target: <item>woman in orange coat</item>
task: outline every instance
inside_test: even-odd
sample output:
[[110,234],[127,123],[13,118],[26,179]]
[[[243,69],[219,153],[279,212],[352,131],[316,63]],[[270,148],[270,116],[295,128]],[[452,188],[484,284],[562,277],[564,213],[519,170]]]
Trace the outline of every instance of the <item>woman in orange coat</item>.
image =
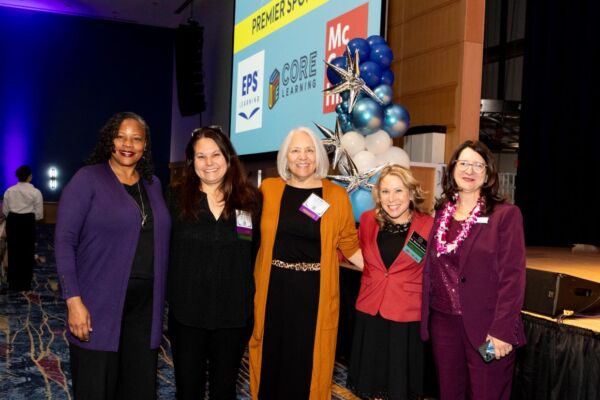
[[423,262],[433,218],[422,211],[423,191],[409,170],[397,165],[391,165],[383,169],[373,191],[376,208],[362,214],[359,229],[360,244],[364,258],[364,267],[360,289],[356,304],[356,321],[348,379],[348,386],[361,397],[393,399],[405,399],[424,394],[423,381],[424,348],[419,336],[421,309],[421,299]]
[[339,265],[336,249],[340,250],[352,262],[362,268],[362,259],[349,199],[345,190],[325,179],[329,164],[323,145],[308,128],[298,128],[291,131],[280,148],[277,159],[279,178],[265,180],[261,187],[263,198],[263,211],[261,221],[261,243],[255,267],[256,294],[255,299],[255,326],[249,345],[250,361],[250,386],[253,399],[320,400],[331,399],[331,388],[337,331],[339,306]]

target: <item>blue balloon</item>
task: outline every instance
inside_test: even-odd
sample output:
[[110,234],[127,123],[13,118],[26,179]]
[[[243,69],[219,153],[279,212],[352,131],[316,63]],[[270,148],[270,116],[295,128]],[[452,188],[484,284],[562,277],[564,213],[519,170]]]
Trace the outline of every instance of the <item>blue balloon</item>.
[[351,122],[344,122],[346,123],[341,123],[341,128],[344,133],[351,131],[354,131],[355,129]]
[[[327,77],[329,81],[332,85],[335,85],[341,82],[341,78],[332,68],[328,66],[327,69]],[[347,66],[346,57],[338,57],[333,59],[330,63],[341,68],[347,69],[346,68]]]
[[345,91],[344,91],[340,93],[340,97],[344,100],[348,100],[350,95],[349,91],[347,90]]
[[371,177],[370,179],[369,177],[368,183],[372,184],[376,184],[379,179],[380,175],[381,175],[381,171]]
[[350,193],[350,199],[352,207],[353,215],[356,222],[360,222],[360,217],[362,213],[375,207],[371,192],[372,191],[360,188]]
[[348,112],[349,105],[347,100],[344,100],[336,106],[336,112],[339,114],[347,114]]
[[383,43],[384,44],[377,44],[371,47],[371,50],[369,58],[371,62],[372,61],[376,63],[384,70],[388,68],[391,64],[393,60],[393,53],[389,46]]
[[375,101],[368,97],[357,100],[352,111],[352,122],[355,128],[365,134],[368,134],[380,129],[383,121],[383,111],[381,106]]
[[393,91],[391,86],[383,84],[382,84],[378,86],[373,90],[376,96],[383,102],[383,106],[386,106],[392,102],[393,98]]
[[398,104],[392,104],[385,107],[384,112],[384,119],[382,128],[393,138],[401,137],[405,133],[408,128],[410,124],[410,117],[408,112],[405,108]]
[[366,38],[367,42],[371,48],[375,45],[378,44],[384,44],[386,43],[384,38],[378,35],[373,35]]
[[365,61],[360,64],[360,76],[365,82],[369,88],[373,88],[380,84],[381,76],[381,69],[379,65],[371,61]]
[[343,113],[338,115],[338,119],[342,124],[345,123],[352,123],[351,117],[350,115],[346,113]]
[[389,69],[385,70],[381,73],[381,78],[380,82],[381,84],[385,84],[391,86],[393,85],[394,79],[394,73]]
[[366,61],[369,59],[370,51],[370,46],[366,40],[362,38],[355,38],[350,40],[347,45],[351,52],[352,57],[356,56],[355,55],[355,50],[358,50],[359,54],[359,61]]

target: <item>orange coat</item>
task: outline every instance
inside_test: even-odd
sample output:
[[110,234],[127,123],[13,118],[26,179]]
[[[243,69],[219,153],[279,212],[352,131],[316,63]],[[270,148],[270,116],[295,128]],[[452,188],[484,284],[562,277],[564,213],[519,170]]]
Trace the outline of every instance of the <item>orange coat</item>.
[[[321,239],[320,280],[320,290],[313,356],[313,364],[310,391],[310,400],[331,400],[331,390],[337,332],[339,308],[339,263],[336,249],[340,249],[347,258],[359,250],[358,239],[349,199],[345,189],[326,180],[322,180],[323,198],[330,206],[322,218],[320,228]],[[286,182],[280,178],[270,178],[262,182],[263,206],[261,224],[261,244],[256,261],[255,272],[256,289],[255,300],[255,321],[253,333],[249,343],[250,369],[250,386],[252,398],[257,400],[260,381],[265,313],[271,267],[273,248],[277,229],[281,200]]]
[[[365,263],[359,292],[356,303],[356,309],[364,313],[375,316],[378,312],[383,318],[398,322],[404,322],[421,321],[421,304],[422,282],[424,259],[419,264],[405,252],[401,252],[388,270],[384,264],[377,243],[379,228],[373,209],[362,214],[359,228],[360,243]],[[434,218],[428,215],[414,212],[409,230],[405,242],[405,246],[414,231],[428,241]]]

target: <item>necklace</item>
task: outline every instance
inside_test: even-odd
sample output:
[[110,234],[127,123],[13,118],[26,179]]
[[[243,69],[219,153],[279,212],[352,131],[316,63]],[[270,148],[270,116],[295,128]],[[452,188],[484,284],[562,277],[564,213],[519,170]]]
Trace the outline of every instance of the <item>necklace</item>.
[[137,182],[138,195],[139,193],[141,207],[136,203],[138,202],[134,202],[140,213],[142,219],[141,224],[142,227],[144,227],[146,223],[148,215],[145,211],[145,208],[143,198],[141,191],[139,180]]
[[448,254],[456,251],[458,247],[468,236],[472,228],[475,224],[483,209],[485,204],[485,199],[481,196],[478,200],[476,205],[471,212],[469,216],[462,225],[461,230],[455,240],[450,243],[446,241],[449,228],[449,223],[456,210],[457,205],[451,201],[447,202],[443,210],[440,220],[440,224],[435,235],[437,255],[438,257],[442,254]]

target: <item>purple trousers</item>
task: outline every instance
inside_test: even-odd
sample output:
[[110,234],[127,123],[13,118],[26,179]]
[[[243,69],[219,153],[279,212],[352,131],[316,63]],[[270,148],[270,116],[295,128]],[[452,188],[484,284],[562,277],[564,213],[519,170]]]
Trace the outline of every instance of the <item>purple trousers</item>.
[[440,400],[499,400],[510,399],[515,356],[514,350],[507,356],[499,360],[494,360],[489,363],[485,363],[477,351],[469,341],[466,334],[461,316],[445,314],[431,309],[430,330],[433,351],[440,387]]

